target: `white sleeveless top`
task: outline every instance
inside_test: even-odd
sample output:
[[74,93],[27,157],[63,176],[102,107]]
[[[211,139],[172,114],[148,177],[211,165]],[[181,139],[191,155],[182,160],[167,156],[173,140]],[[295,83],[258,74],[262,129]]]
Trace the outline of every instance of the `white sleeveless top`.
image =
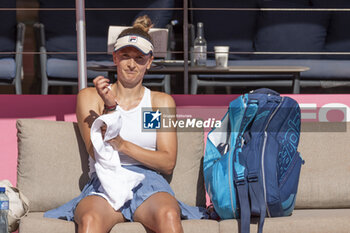
[[[142,108],[152,108],[151,97],[151,92],[148,88],[144,87],[144,94],[139,104],[134,108],[126,111],[122,109],[118,104],[117,109],[121,114],[122,121],[122,125],[120,135],[124,140],[131,142],[141,147],[154,151],[156,148],[156,131],[150,131],[144,132],[142,131],[143,125],[143,117]],[[119,152],[120,159],[121,165],[140,165],[141,163],[125,154]],[[89,164],[90,170],[89,174],[92,174],[95,170],[94,165],[95,161],[89,156]]]

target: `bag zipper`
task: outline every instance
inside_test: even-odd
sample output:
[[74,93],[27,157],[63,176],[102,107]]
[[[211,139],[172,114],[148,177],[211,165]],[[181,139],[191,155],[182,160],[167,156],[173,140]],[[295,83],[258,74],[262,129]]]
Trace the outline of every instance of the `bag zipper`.
[[266,208],[268,216],[269,217],[271,217],[271,215],[268,207],[266,195],[266,183],[265,178],[264,161],[265,153],[267,138],[267,128],[271,120],[277,111],[280,107],[284,99],[284,97],[282,97],[281,101],[274,111],[271,115],[265,127],[264,132],[264,138],[262,150],[262,155],[261,164],[262,170],[263,182],[264,196]]

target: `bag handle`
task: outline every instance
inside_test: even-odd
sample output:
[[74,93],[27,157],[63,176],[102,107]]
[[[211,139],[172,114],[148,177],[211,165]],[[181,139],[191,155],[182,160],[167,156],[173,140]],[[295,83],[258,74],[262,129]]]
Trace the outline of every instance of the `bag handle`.
[[255,90],[254,90],[249,93],[250,94],[268,94],[276,96],[280,96],[281,95],[277,92],[271,89],[267,88],[260,88]]

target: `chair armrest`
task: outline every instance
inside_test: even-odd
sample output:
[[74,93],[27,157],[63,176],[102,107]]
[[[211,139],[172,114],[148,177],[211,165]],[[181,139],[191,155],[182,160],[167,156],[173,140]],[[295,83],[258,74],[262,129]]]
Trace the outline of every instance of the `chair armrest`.
[[[47,54],[46,45],[45,40],[46,42],[45,33],[45,29],[44,24],[40,23],[35,23],[34,25],[34,29],[36,41],[37,51],[39,51],[39,60],[38,62],[40,71],[39,74],[41,78],[41,85],[42,87],[41,94],[47,94],[48,90],[48,80],[46,67],[47,65]],[[35,59],[38,59],[38,56],[36,54]]]
[[23,23],[18,23],[17,25],[17,29],[16,46],[16,53],[22,53],[23,51],[24,38],[25,30],[25,24]]
[[17,69],[16,73],[18,73],[18,69],[21,68],[22,63],[23,51],[24,38],[25,30],[25,24],[23,23],[18,23],[17,25],[17,29],[16,46],[16,56],[15,54],[16,68]]
[[46,52],[45,37],[45,28],[43,24],[41,23],[35,23],[34,25],[34,29],[36,40],[36,44],[39,51],[42,52],[41,50],[44,49],[44,52]]
[[23,53],[23,49],[25,30],[25,24],[23,23],[18,23],[17,26],[16,45],[16,52],[15,56],[16,68],[16,72],[15,76],[14,81],[16,92],[16,94],[22,94],[22,87],[21,83],[22,77],[22,69]]
[[42,79],[44,75],[45,78],[46,76],[46,69],[47,55],[45,35],[45,28],[43,24],[41,23],[35,23],[34,25],[34,29],[36,41],[37,51],[39,51],[40,62],[39,64],[41,71]]
[[16,76],[19,75],[22,67],[23,48],[24,40],[25,28],[25,24],[23,23],[18,23],[17,25],[17,29],[16,46],[16,53],[15,57],[16,65]]
[[19,23],[17,24],[17,28],[16,47],[16,53],[15,57],[16,67],[16,79],[19,78],[20,80],[21,76],[22,63],[23,53],[24,38],[25,32],[25,24],[23,23]]

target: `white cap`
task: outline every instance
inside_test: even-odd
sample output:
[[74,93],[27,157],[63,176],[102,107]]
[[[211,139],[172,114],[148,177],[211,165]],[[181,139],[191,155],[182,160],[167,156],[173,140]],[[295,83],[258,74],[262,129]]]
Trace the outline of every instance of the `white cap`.
[[118,38],[114,46],[114,51],[117,51],[125,47],[131,46],[136,48],[144,54],[147,55],[153,52],[154,48],[151,42],[143,37],[136,35],[128,35]]

